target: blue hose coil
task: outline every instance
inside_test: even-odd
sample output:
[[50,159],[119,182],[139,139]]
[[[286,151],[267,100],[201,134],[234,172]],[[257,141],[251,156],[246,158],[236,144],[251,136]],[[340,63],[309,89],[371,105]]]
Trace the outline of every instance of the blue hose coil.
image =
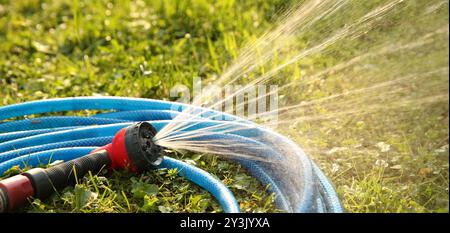
[[[249,148],[237,148],[248,154],[256,154],[276,162],[272,163],[243,158],[235,159],[251,172],[263,185],[269,185],[269,191],[276,193],[276,201],[278,208],[288,212],[343,212],[339,199],[332,185],[315,163],[308,158],[301,148],[287,138],[275,132],[259,126],[252,122],[229,114],[183,104],[157,100],[121,97],[74,97],[35,101],[0,107],[0,120],[29,115],[56,112],[80,110],[105,110],[111,112],[98,114],[88,117],[41,117],[23,120],[5,122],[0,124],[0,174],[15,165],[23,166],[25,161],[29,166],[34,166],[54,160],[70,160],[85,155],[94,148],[104,145],[110,142],[117,131],[137,121],[149,121],[158,131],[166,125],[182,111],[187,108],[203,113],[198,117],[189,119],[189,124],[178,133],[187,133],[197,129],[219,126],[215,132],[207,137],[194,137],[192,142],[209,140],[243,142],[247,145],[256,145]],[[216,179],[211,177],[206,177],[207,173],[199,169],[184,163],[165,157],[163,164],[168,168],[178,168],[180,174],[212,193],[222,206],[225,212],[239,212],[239,207],[234,197],[224,185]],[[295,164],[295,169],[286,170],[282,164]],[[225,121],[231,121],[227,125],[232,131],[220,126]]]
[[21,131],[25,131],[54,128],[67,127],[79,126],[100,125],[105,124],[120,123],[127,122],[127,120],[115,119],[110,118],[92,117],[66,116],[57,116],[55,117],[40,117],[36,118],[13,121],[0,124],[0,133],[14,132]]

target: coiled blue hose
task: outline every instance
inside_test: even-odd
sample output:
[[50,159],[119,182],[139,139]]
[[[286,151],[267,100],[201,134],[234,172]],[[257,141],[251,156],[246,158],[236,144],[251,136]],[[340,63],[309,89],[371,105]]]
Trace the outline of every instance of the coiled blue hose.
[[[269,185],[269,191],[276,193],[277,207],[288,212],[343,212],[342,208],[335,190],[323,173],[305,154],[297,145],[287,138],[275,132],[259,126],[254,123],[229,114],[183,104],[157,100],[120,97],[74,97],[35,101],[0,107],[0,120],[29,115],[55,112],[81,110],[108,110],[113,112],[99,114],[88,117],[43,117],[0,123],[0,174],[15,165],[22,166],[26,164],[33,166],[55,160],[70,160],[87,154],[95,148],[109,143],[117,131],[137,121],[148,121],[159,131],[182,111],[187,108],[203,113],[198,117],[187,120],[188,126],[178,133],[183,133],[204,128],[212,128],[223,125],[223,121],[230,121],[226,126],[234,130],[219,127],[206,137],[193,137],[193,141],[217,140],[243,142],[251,147],[237,148],[240,152],[265,158],[274,162],[261,161],[243,158],[237,160],[265,185]],[[239,212],[239,206],[230,191],[219,181],[204,171],[179,161],[166,157],[161,166],[168,168],[177,168],[180,174],[207,190],[215,196],[226,212]]]

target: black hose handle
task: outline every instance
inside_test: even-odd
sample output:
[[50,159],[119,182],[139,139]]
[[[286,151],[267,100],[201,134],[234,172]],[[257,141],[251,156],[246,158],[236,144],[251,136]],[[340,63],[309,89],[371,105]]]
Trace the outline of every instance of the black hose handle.
[[34,168],[22,174],[29,178],[35,191],[35,197],[42,199],[49,197],[55,190],[59,190],[69,185],[73,185],[76,183],[76,179],[82,177],[90,171],[96,173],[100,172],[103,167],[110,167],[111,161],[106,150],[101,150],[94,153],[60,164],[45,169],[39,168]]

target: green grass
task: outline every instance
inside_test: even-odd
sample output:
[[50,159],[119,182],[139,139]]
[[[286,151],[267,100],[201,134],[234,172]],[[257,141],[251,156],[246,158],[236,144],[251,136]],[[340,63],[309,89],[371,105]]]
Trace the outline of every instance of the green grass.
[[[0,105],[54,97],[102,95],[139,97],[171,100],[168,91],[179,82],[192,88],[192,77],[211,78],[221,74],[238,55],[238,51],[246,42],[254,39],[270,27],[275,13],[289,6],[292,1],[195,0],[100,1],[65,0],[61,1],[28,0],[18,1],[0,1]],[[335,116],[330,120],[293,123],[279,130],[297,141],[328,175],[336,187],[347,212],[449,212],[448,100],[421,106],[409,105],[405,108],[347,116]],[[135,176],[125,172],[116,172],[110,175],[96,174],[82,178],[75,188],[67,188],[48,200],[34,200],[25,211],[36,212],[222,212],[221,208],[209,193],[178,176],[175,171],[161,170]],[[425,47],[373,58],[359,66],[353,66],[341,72],[328,74],[322,83],[293,88],[280,95],[281,106],[327,96],[356,88],[367,87],[372,82],[384,80],[388,77],[432,70],[442,66],[448,66],[448,31]],[[342,61],[373,50],[387,42],[398,42],[434,31],[436,25],[448,25],[448,5],[422,17],[421,13],[430,3],[409,1],[406,6],[376,25],[372,33],[331,46],[329,53],[320,53],[302,60],[280,72],[275,83],[282,84],[301,79],[307,74],[337,64]],[[271,194],[237,164],[212,156],[171,152],[173,157],[186,159],[216,176],[232,189],[245,212],[270,212],[277,211]],[[350,106],[339,104],[356,97],[341,100],[330,105],[317,105],[305,112],[290,115],[288,120],[316,114],[337,113],[340,107],[352,110],[379,103],[386,104],[394,97],[422,97],[431,92],[439,93],[448,90],[448,77],[437,76],[433,82],[412,81],[403,85],[402,93],[393,95],[359,96],[364,105]],[[327,36],[326,22],[332,22],[331,26],[339,26],[366,13],[369,8],[386,0],[361,2],[338,17],[330,17],[322,26],[310,31],[299,39],[299,49]],[[280,57],[251,75],[249,79],[282,62]],[[360,79],[362,73],[371,79]],[[13,169],[10,174],[20,172]],[[299,51],[296,46],[291,52]]]

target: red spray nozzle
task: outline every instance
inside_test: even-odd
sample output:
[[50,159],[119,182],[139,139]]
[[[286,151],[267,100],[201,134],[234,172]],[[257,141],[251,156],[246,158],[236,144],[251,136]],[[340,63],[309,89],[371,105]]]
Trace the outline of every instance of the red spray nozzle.
[[163,148],[154,143],[153,138],[157,132],[151,124],[147,122],[139,122],[141,123],[134,124],[120,130],[113,139],[112,143],[93,151],[93,153],[102,150],[106,150],[108,153],[111,160],[111,169],[123,169],[128,166],[134,172],[140,172],[156,168],[162,161]]

